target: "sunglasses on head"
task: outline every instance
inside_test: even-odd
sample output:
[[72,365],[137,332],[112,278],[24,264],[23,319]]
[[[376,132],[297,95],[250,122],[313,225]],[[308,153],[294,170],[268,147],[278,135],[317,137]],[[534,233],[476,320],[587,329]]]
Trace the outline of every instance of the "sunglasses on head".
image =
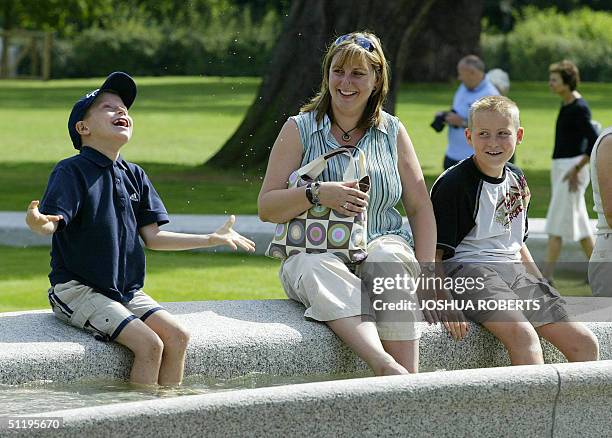
[[370,52],[374,51],[375,47],[372,41],[366,37],[353,34],[346,34],[337,38],[333,44],[338,45],[344,41],[351,39],[355,43],[361,47],[369,51]]

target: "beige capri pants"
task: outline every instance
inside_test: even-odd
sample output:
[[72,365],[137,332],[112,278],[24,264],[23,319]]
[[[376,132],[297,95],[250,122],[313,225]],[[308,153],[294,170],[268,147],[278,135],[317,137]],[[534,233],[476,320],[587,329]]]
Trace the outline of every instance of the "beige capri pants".
[[[379,336],[383,340],[415,340],[420,338],[420,326],[423,320],[417,297],[413,290],[399,289],[390,290],[375,296],[371,288],[363,285],[375,277],[387,277],[406,276],[414,278],[420,274],[420,269],[412,248],[403,237],[395,235],[385,235],[375,239],[368,244],[368,258],[353,272],[336,256],[331,253],[311,254],[302,253],[291,256],[283,262],[279,274],[280,279],[288,297],[303,304],[306,308],[304,316],[321,322],[365,314],[368,320],[375,320]],[[385,310],[375,310],[371,303],[373,299],[391,300],[398,303],[400,299],[413,302],[412,310],[391,311]]]

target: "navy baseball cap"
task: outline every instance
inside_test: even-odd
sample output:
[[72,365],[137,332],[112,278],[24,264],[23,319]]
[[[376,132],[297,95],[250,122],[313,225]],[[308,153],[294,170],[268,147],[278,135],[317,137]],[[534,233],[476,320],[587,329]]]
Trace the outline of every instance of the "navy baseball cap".
[[135,82],[127,73],[121,72],[112,72],[106,79],[100,88],[92,91],[88,93],[75,103],[70,114],[68,122],[68,131],[73,144],[76,149],[80,150],[82,146],[81,138],[76,129],[76,123],[83,120],[87,111],[100,93],[106,90],[112,90],[117,93],[122,100],[125,106],[129,109],[133,103],[137,94],[137,90]]

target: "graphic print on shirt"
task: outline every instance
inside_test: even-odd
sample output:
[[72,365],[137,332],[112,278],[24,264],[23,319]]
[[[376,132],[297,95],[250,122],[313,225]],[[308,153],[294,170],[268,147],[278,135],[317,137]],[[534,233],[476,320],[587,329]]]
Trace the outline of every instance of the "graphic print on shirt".
[[495,221],[506,229],[510,229],[510,224],[514,218],[518,217],[523,211],[526,211],[530,198],[530,192],[524,176],[521,174],[517,181],[516,178],[510,185],[508,191],[499,191],[496,207],[495,216]]

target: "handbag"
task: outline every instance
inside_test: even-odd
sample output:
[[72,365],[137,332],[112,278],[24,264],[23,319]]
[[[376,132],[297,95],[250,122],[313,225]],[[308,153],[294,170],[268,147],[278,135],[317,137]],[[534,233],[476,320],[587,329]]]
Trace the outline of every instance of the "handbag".
[[[305,212],[285,223],[277,224],[274,236],[266,252],[267,256],[284,260],[293,255],[303,253],[320,253],[331,252],[348,264],[359,264],[367,257],[367,214],[360,213],[355,216],[346,216],[336,210],[320,205],[315,205]],[[366,161],[364,152],[353,146],[344,146],[322,155],[292,173],[289,178],[288,188],[299,187],[315,181],[326,168],[328,160],[337,155],[344,154],[349,156],[350,162],[343,175],[343,181],[359,180],[359,189],[364,192],[370,191],[370,179],[366,172]],[[355,149],[359,151],[359,158],[357,163],[352,153]]]

